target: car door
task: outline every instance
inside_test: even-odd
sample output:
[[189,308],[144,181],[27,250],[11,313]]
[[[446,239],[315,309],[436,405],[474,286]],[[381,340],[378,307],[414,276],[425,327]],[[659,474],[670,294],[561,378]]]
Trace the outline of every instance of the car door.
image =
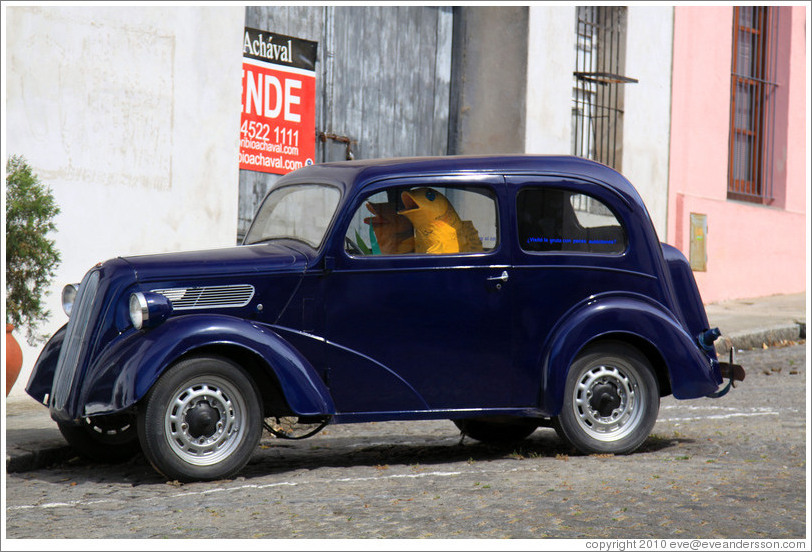
[[[499,223],[505,218],[504,179],[493,175],[461,178],[408,179],[379,184],[348,207],[352,214],[337,230],[344,239],[332,252],[336,263],[323,282],[327,348],[327,380],[339,413],[403,412],[499,408],[513,405],[511,324],[512,304],[506,289],[509,285],[508,247],[500,241]],[[432,225],[433,218],[422,216],[436,208],[445,212],[444,224]],[[449,216],[445,200],[454,212]]]
[[534,383],[526,386],[518,400],[524,402],[543,402],[538,394],[545,384],[541,374],[542,356],[557,325],[579,307],[604,294],[641,294],[656,298],[658,282],[640,260],[633,246],[637,235],[627,222],[630,218],[630,209],[619,196],[604,186],[574,177],[521,175],[508,177],[507,184],[512,196],[511,205],[515,210],[515,248],[511,273],[511,293],[515,294],[516,373],[526,381],[535,379]]

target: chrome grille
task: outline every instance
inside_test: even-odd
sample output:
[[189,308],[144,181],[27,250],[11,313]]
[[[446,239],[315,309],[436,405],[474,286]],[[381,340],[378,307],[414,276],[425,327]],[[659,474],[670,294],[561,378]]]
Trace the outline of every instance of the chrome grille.
[[92,312],[92,308],[99,286],[100,274],[96,269],[86,275],[80,285],[68,323],[64,340],[60,352],[55,371],[51,400],[51,406],[59,410],[64,410],[68,398],[72,389],[77,372],[79,359],[89,333],[89,320]]
[[162,289],[155,289],[151,291],[163,295],[172,303],[173,310],[185,310],[209,308],[230,308],[246,306],[251,300],[255,291],[253,285],[243,284],[230,285],[195,287],[186,287]]

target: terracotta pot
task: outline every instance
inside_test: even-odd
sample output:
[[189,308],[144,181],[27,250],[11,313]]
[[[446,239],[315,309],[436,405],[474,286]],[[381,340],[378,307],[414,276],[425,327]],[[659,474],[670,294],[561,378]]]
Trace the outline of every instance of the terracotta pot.
[[8,396],[11,389],[18,377],[22,366],[22,350],[12,334],[14,327],[12,324],[6,324],[6,396]]

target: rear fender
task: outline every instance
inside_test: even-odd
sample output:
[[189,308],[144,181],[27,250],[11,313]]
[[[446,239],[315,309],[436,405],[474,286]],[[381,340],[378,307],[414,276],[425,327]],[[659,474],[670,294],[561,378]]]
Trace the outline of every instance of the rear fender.
[[681,310],[686,326],[693,335],[709,329],[709,324],[704,306],[689,262],[681,252],[673,246],[663,243],[662,245],[663,254],[674,290],[673,297],[680,299],[674,303]]
[[544,411],[556,416],[560,412],[569,368],[583,348],[590,343],[603,338],[636,341],[643,340],[659,352],[664,361],[672,393],[677,400],[702,397],[714,392],[722,381],[718,363],[707,356],[701,351],[696,342],[670,313],[661,306],[642,296],[612,296],[592,299],[576,308],[557,326],[543,354],[542,361],[542,387],[541,406]]
[[129,408],[142,399],[160,376],[179,358],[212,346],[228,346],[240,348],[263,360],[265,370],[276,375],[285,398],[292,411],[299,416],[321,416],[334,414],[335,408],[328,390],[308,361],[286,341],[267,327],[234,317],[218,315],[188,315],[172,318],[153,330],[124,334],[119,341],[114,342],[91,367],[83,389],[84,416],[113,413]]

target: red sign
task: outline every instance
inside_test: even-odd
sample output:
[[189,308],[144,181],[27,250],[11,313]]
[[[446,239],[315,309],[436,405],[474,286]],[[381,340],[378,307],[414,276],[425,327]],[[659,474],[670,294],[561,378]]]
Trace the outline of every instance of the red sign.
[[243,49],[242,102],[239,165],[240,169],[279,174],[285,174],[315,161],[315,65],[316,43],[294,38],[246,28]]

